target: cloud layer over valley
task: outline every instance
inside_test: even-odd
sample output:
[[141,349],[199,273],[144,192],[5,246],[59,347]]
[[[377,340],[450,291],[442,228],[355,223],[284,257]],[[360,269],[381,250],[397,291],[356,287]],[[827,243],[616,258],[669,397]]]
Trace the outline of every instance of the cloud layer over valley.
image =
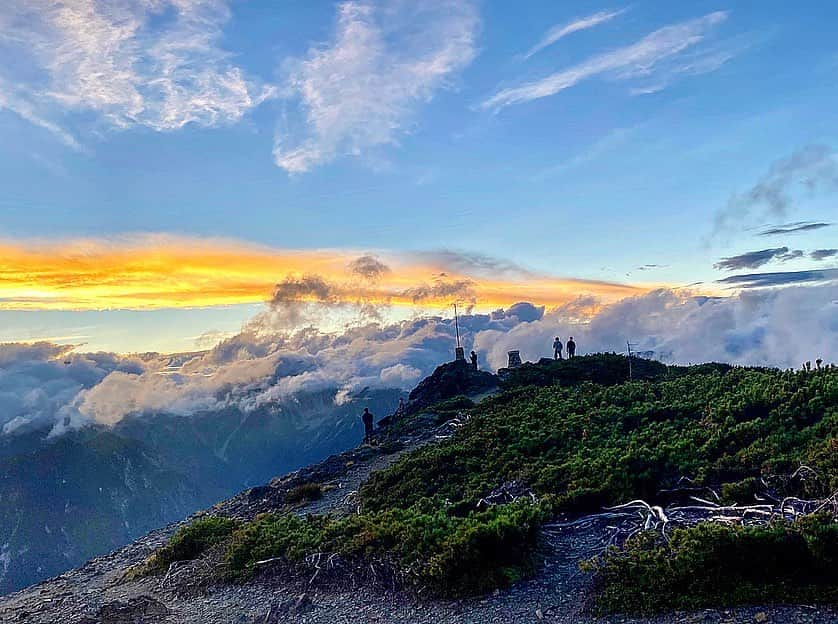
[[[325,297],[316,303],[302,299],[307,288],[291,293],[288,288],[237,334],[206,352],[193,355],[126,357],[110,354],[79,354],[49,343],[0,345],[0,394],[3,434],[14,434],[41,427],[55,434],[91,423],[114,424],[130,414],[151,412],[183,417],[202,411],[235,408],[246,411],[292,398],[299,392],[330,390],[339,404],[348,394],[368,388],[410,388],[453,354],[454,326],[452,318],[426,316],[390,323],[379,321],[366,304],[348,304]],[[506,351],[517,348],[526,360],[549,355],[553,336],[575,336],[580,352],[625,351],[625,340],[667,362],[680,363],[711,361],[790,367],[821,357],[827,362],[838,360],[838,283],[834,280],[821,285],[741,292],[731,297],[717,298],[664,289],[633,296],[606,305],[592,297],[582,297],[550,310],[524,302],[487,314],[464,314],[459,320],[465,348],[477,350],[482,367],[494,369],[506,365]],[[343,313],[352,319],[341,331],[327,332],[314,328],[319,316]]]

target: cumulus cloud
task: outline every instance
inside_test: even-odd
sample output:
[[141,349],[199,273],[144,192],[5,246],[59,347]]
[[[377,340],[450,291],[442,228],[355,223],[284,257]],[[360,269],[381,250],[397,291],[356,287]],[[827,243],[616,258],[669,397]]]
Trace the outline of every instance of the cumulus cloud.
[[[638,78],[649,79],[668,60],[678,57],[686,50],[700,44],[714,28],[726,20],[729,13],[722,11],[717,11],[698,18],[660,28],[633,44],[591,57],[579,64],[526,84],[501,90],[479,104],[482,109],[498,111],[508,106],[551,96],[594,77],[603,76],[618,80],[625,80]],[[665,83],[671,82],[679,74],[705,73],[718,68],[729,58],[729,54],[715,51],[706,57],[701,56],[686,63],[667,66],[662,77]]]
[[838,360],[838,283],[816,286],[801,286],[772,290],[742,292],[732,297],[712,298],[692,295],[684,291],[660,290],[623,300],[605,307],[584,322],[568,317],[567,308],[560,308],[547,314],[539,321],[517,325],[508,331],[487,330],[476,335],[475,342],[488,350],[487,359],[494,368],[506,365],[508,350],[517,349],[525,359],[533,360],[549,355],[553,338],[573,336],[581,352],[612,351],[625,352],[627,339],[636,345],[637,351],[652,351],[655,357],[667,362],[684,364],[711,361],[731,362],[736,364],[799,367],[802,362],[820,357],[827,361]]
[[24,85],[25,94],[19,92],[16,112],[53,132],[70,145],[76,145],[75,139],[47,118],[57,111],[93,111],[112,126],[122,128],[141,125],[158,130],[174,130],[190,123],[208,126],[236,121],[272,94],[272,89],[245,75],[220,46],[223,27],[231,16],[227,0],[77,0],[69,3],[56,0],[11,0],[0,7],[0,20],[4,31],[1,43],[19,61],[5,68],[2,75],[9,81]]
[[30,344],[0,344],[0,427],[3,434],[21,433],[37,428],[51,428],[57,433],[70,426],[77,426],[82,418],[71,407],[71,403],[80,391],[94,387],[113,372],[120,371],[126,374],[134,374],[143,369],[143,364],[136,360],[105,353],[87,354],[71,354],[72,346],[61,346],[45,342]]
[[363,1],[342,2],[338,7],[336,31],[331,42],[311,47],[307,57],[287,62],[286,96],[299,104],[302,131],[293,128],[277,133],[274,148],[275,164],[291,173],[301,173],[343,156],[359,156],[376,147],[395,143],[410,128],[419,107],[430,100],[439,89],[448,86],[453,75],[469,64],[476,54],[475,39],[479,21],[476,7],[467,0],[429,0],[420,3],[386,0],[379,4]]
[[[454,358],[455,330],[453,318],[428,316],[390,323],[354,323],[339,331],[329,332],[311,327],[292,329],[252,325],[205,353],[132,359],[110,354],[74,354],[68,348],[46,343],[31,345],[0,345],[0,426],[6,436],[36,428],[56,434],[91,423],[112,425],[133,414],[154,413],[182,417],[207,410],[234,409],[248,411],[294,399],[300,392],[333,391],[336,403],[365,388],[411,388],[440,363]],[[696,296],[684,291],[659,290],[607,305],[589,296],[551,310],[524,302],[486,314],[463,314],[458,322],[464,348],[476,350],[493,369],[505,365],[507,350],[518,349],[526,360],[550,355],[553,336],[574,336],[581,352],[623,351],[627,340],[667,362],[683,363],[713,360],[756,365],[793,366],[820,356],[828,362],[838,357],[838,274],[829,283],[764,290],[745,290],[734,296],[715,298]]]
[[[714,234],[719,234],[742,225],[755,218],[776,217],[786,216],[791,211],[795,192],[800,191],[812,196],[838,191],[838,161],[830,148],[823,145],[810,145],[797,150],[789,156],[778,160],[771,164],[767,172],[748,190],[730,198],[725,207],[716,213],[714,221]],[[764,231],[763,235],[814,230],[829,225],[822,223],[795,223],[787,226],[774,227]]]
[[759,236],[765,236],[782,235],[805,232],[812,231],[828,227],[834,224],[821,222],[795,222],[768,227],[759,232]]
[[544,35],[527,53],[522,56],[524,60],[528,59],[540,51],[552,45],[561,39],[573,33],[589,29],[609,21],[625,12],[625,9],[612,11],[602,11],[583,17],[574,19],[569,22],[554,25]]

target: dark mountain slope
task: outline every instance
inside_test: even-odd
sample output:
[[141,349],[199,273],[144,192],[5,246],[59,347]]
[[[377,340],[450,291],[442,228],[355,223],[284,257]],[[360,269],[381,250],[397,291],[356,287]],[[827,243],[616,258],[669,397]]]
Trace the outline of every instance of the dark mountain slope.
[[129,543],[148,531],[184,517],[247,486],[262,483],[276,475],[319,460],[328,455],[354,446],[363,433],[358,413],[367,405],[382,414],[393,410],[398,402],[398,390],[373,391],[350,397],[342,406],[334,403],[335,390],[314,393],[301,394],[280,403],[267,404],[246,414],[234,408],[184,417],[167,414],[147,414],[128,417],[112,429],[90,427],[48,440],[46,430],[2,438],[0,446],[0,593],[10,592],[78,565],[92,557]]

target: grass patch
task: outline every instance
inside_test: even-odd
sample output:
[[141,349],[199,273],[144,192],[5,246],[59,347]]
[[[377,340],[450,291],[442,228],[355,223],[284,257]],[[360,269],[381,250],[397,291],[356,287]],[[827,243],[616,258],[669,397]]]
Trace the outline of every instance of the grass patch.
[[313,483],[305,483],[295,487],[288,491],[285,498],[286,502],[292,505],[320,500],[323,496],[323,487],[318,483]]
[[601,613],[625,612],[647,614],[679,609],[689,610],[710,607],[791,602],[818,603],[838,603],[838,524],[826,515],[806,518],[794,523],[779,523],[763,527],[732,527],[706,523],[693,528],[674,530],[669,544],[663,543],[658,535],[647,533],[630,540],[622,550],[613,549],[604,557],[586,563],[584,567],[595,572],[598,589],[595,609]]

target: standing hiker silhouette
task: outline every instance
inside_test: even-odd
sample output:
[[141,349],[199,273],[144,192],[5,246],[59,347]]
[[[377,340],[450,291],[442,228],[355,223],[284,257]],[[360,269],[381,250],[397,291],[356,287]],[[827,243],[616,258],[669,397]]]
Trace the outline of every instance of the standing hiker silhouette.
[[364,408],[364,411],[361,417],[365,428],[365,432],[364,443],[371,444],[373,437],[373,429],[374,417],[368,408]]

